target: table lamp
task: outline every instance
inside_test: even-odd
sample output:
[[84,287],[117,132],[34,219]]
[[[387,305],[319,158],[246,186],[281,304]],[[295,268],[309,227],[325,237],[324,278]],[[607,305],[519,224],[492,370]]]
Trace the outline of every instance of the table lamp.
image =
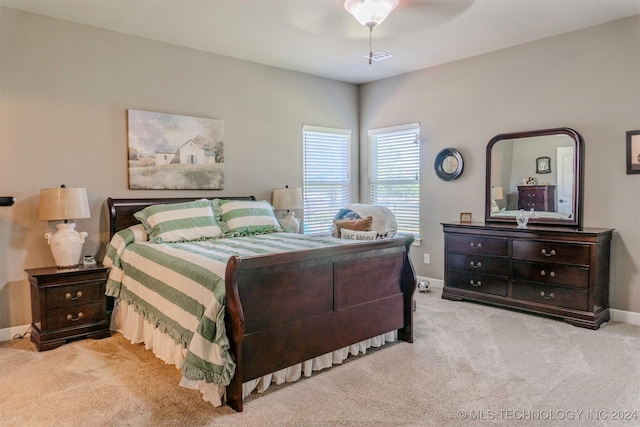
[[293,233],[299,233],[300,222],[290,210],[303,208],[303,203],[302,188],[290,188],[287,186],[284,188],[278,188],[273,190],[272,197],[272,204],[275,210],[285,210],[287,211],[279,222],[285,231]]
[[44,234],[48,242],[54,259],[58,268],[72,268],[77,266],[82,252],[82,248],[88,233],[75,231],[76,224],[68,220],[90,218],[90,213],[86,188],[67,188],[63,184],[60,188],[44,189],[40,190],[40,198],[39,219],[49,221],[63,220],[65,222],[57,224],[57,231],[53,233],[49,232]]

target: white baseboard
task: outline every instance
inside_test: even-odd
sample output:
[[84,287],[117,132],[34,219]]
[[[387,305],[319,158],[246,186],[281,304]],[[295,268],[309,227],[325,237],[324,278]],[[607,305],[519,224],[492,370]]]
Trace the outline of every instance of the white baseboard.
[[24,334],[28,330],[31,325],[25,325],[6,328],[0,330],[0,342],[10,340],[15,336]]
[[640,313],[621,310],[615,309],[610,309],[611,320],[617,322],[628,323],[634,325],[640,326]]
[[[640,313],[627,311],[616,309],[610,309],[611,321],[625,323],[640,326]],[[418,281],[424,280],[428,282],[430,287],[437,288],[443,288],[444,284],[444,280],[420,276],[416,276]]]

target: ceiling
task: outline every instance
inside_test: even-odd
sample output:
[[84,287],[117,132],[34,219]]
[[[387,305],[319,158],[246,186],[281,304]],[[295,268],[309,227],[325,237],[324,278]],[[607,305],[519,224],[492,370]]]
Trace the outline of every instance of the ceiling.
[[640,14],[640,0],[400,0],[400,4],[382,24],[373,30],[373,52],[381,50],[394,54],[392,58],[368,64],[369,30],[359,24],[342,6],[343,0],[0,0],[0,5],[150,39],[347,82],[361,84],[544,38],[629,16]]

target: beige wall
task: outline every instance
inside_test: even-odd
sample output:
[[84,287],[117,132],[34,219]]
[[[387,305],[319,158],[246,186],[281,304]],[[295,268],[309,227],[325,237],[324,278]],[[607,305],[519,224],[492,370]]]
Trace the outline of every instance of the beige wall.
[[[361,87],[361,136],[368,129],[420,121],[423,143],[422,160],[421,229],[423,244],[411,253],[419,275],[443,279],[443,239],[441,223],[459,219],[459,212],[472,212],[474,219],[482,220],[484,215],[485,149],[490,139],[499,133],[558,127],[572,127],[585,139],[585,173],[584,226],[615,228],[611,268],[611,305],[617,309],[640,313],[640,175],[626,175],[625,150],[625,131],[640,129],[640,15],[622,20],[368,84]],[[433,171],[433,162],[437,153],[446,146],[460,149],[465,161],[464,173],[457,181],[441,182]],[[423,253],[431,253],[431,264],[422,264]],[[366,153],[366,138],[361,137],[361,153]],[[366,185],[366,170],[361,170],[361,186]]]
[[[13,207],[0,208],[0,329],[31,323],[29,289],[24,269],[53,265],[53,260],[43,234],[56,226],[37,219],[39,189],[61,185],[87,187],[93,217],[77,221],[77,230],[90,232],[83,253],[100,253],[108,238],[104,204],[107,197],[144,197],[226,195],[252,195],[269,199],[272,188],[302,184],[302,124],[351,129],[357,137],[357,86],[349,84],[219,56],[0,7],[1,52],[0,68],[0,195],[13,195],[18,200]],[[226,189],[216,192],[128,191],[126,109],[133,109],[221,119],[225,126]],[[354,142],[354,167],[357,168],[357,146]]]

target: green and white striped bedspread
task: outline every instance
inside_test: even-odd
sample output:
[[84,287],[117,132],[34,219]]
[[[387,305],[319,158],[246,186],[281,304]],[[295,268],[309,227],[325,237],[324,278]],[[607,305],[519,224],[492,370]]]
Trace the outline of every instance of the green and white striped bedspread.
[[225,285],[224,280],[227,261],[232,256],[250,256],[334,246],[354,242],[327,237],[310,237],[299,234],[279,233],[181,243],[146,243],[146,233],[140,224],[115,233],[107,248],[104,263],[112,268],[107,284],[107,295],[119,298],[130,304],[147,320],[188,350],[182,368],[184,378],[229,385],[235,370],[235,364],[230,354],[224,319],[225,311]]

